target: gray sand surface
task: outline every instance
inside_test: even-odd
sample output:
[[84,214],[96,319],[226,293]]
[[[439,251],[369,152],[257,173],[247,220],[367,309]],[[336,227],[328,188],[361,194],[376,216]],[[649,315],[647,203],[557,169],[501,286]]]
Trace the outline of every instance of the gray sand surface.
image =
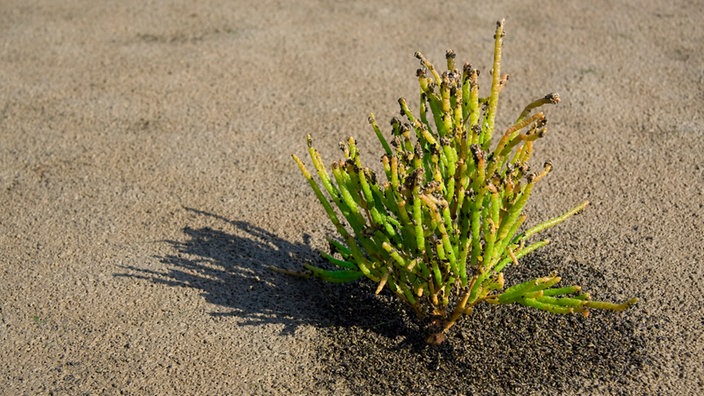
[[[499,1],[495,2],[341,1],[35,1],[3,0],[0,11],[0,394],[260,395],[277,394],[564,394],[691,395],[704,389],[704,282],[704,4],[699,1]],[[266,264],[296,269],[304,259],[314,260],[332,227],[289,155],[305,153],[305,133],[312,133],[327,162],[338,159],[337,142],[354,134],[368,163],[381,153],[365,118],[372,111],[383,124],[395,114],[400,95],[417,107],[414,51],[421,50],[439,66],[448,47],[483,71],[481,82],[487,89],[495,20],[507,18],[503,70],[511,75],[499,109],[499,125],[506,125],[528,101],[557,90],[563,101],[547,110],[551,131],[537,146],[536,161],[551,160],[555,168],[528,203],[529,224],[554,216],[586,198],[593,203],[586,212],[548,233],[553,243],[507,275],[509,282],[557,270],[567,282],[580,283],[597,298],[618,301],[637,295],[641,302],[626,313],[594,313],[590,318],[553,316],[519,307],[483,307],[451,333],[446,346],[436,351],[419,344],[413,324],[387,298],[374,298],[360,285],[337,287],[271,273]]]

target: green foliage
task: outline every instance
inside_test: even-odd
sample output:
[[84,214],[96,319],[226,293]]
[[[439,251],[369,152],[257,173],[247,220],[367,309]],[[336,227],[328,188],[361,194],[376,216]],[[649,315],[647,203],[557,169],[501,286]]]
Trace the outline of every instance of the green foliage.
[[584,202],[560,216],[526,229],[523,211],[534,185],[549,173],[552,167],[549,162],[536,174],[529,165],[535,142],[547,132],[544,112],[533,112],[540,106],[559,103],[558,94],[550,94],[529,104],[491,149],[499,94],[508,79],[500,74],[503,25],[502,21],[497,23],[490,95],[479,97],[478,71],[466,63],[460,72],[455,66],[455,53],[451,50],[446,53],[447,71],[440,74],[420,52],[415,54],[422,66],[417,73],[420,89],[419,117],[411,112],[405,99],[399,99],[402,119],[391,119],[391,140],[387,141],[372,114],[369,121],[384,150],[381,160],[387,181],[382,182],[371,169],[363,165],[354,139],[350,137],[342,147],[344,159],[333,163],[329,172],[308,135],[309,153],[322,188],[297,156],[293,156],[339,234],[339,239],[329,239],[331,252],[322,255],[339,269],[329,270],[306,264],[306,274],[331,282],[349,282],[365,277],[377,283],[377,294],[386,286],[421,317],[428,319],[436,326],[427,342],[436,344],[443,341],[445,332],[464,314],[469,314],[479,302],[498,304],[516,303],[554,313],[588,313],[589,308],[624,310],[636,299],[620,304],[593,301],[578,286],[556,287],[561,278],[551,275],[505,288],[504,269],[524,256],[548,244],[548,240],[529,242],[530,237],[582,211],[589,203]]

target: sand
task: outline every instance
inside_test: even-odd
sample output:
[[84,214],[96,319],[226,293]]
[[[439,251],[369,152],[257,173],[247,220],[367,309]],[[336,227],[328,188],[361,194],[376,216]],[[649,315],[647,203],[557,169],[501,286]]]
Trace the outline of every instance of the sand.
[[[565,394],[688,395],[704,389],[703,291],[704,211],[704,7],[697,1],[484,2],[182,1],[4,1],[0,10],[0,394],[258,395],[279,394]],[[637,296],[641,302],[625,313],[594,312],[590,318],[553,316],[519,307],[482,307],[456,327],[440,349],[424,346],[417,327],[392,298],[371,296],[370,285],[333,286],[270,272],[267,264],[296,269],[306,260],[315,260],[332,228],[289,155],[305,153],[305,133],[312,133],[327,162],[338,158],[337,141],[355,135],[369,163],[381,153],[365,118],[372,111],[384,125],[397,111],[396,99],[404,95],[416,107],[415,50],[420,50],[440,65],[447,47],[483,71],[483,88],[487,87],[495,20],[507,19],[503,70],[511,75],[500,104],[499,126],[511,121],[528,101],[556,90],[563,102],[547,110],[551,130],[538,147],[536,161],[552,160],[555,169],[534,194],[527,210],[533,225],[587,199],[593,203],[585,213],[547,233],[554,243],[507,273],[509,282],[558,271],[567,282],[582,284],[595,298],[618,301]]]

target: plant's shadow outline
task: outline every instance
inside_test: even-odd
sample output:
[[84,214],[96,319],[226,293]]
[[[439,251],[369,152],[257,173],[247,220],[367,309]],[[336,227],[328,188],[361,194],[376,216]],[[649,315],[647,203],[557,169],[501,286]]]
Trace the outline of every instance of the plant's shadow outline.
[[[620,375],[614,371],[639,369],[649,359],[643,338],[633,337],[639,318],[634,316],[612,328],[605,315],[587,320],[576,316],[556,317],[522,307],[505,306],[480,308],[457,327],[439,349],[424,345],[422,329],[394,299],[387,295],[375,296],[373,287],[367,281],[344,285],[329,284],[312,279],[302,279],[271,271],[270,266],[297,270],[303,261],[313,261],[317,265],[326,265],[310,244],[310,237],[304,234],[303,243],[290,242],[248,222],[231,220],[219,215],[191,208],[184,208],[194,214],[219,220],[235,232],[231,233],[209,227],[184,227],[185,241],[166,240],[176,252],[158,258],[167,268],[161,271],[126,266],[127,273],[116,275],[149,280],[160,284],[198,289],[207,301],[218,307],[211,315],[221,317],[237,317],[241,326],[281,324],[283,334],[293,334],[300,325],[309,325],[318,328],[334,340],[332,350],[321,351],[327,371],[319,377],[319,387],[333,389],[337,378],[344,376],[353,391],[366,392],[371,377],[365,374],[370,359],[376,361],[377,390],[382,392],[402,390],[413,391],[419,387],[434,392],[455,392],[456,388],[443,386],[461,381],[470,381],[476,384],[486,383],[510,369],[511,373],[506,383],[493,383],[490,388],[498,391],[537,390],[564,372],[563,390],[575,389],[583,378]],[[529,264],[517,270],[520,279],[541,276],[549,261],[538,253],[531,256]],[[563,327],[549,334],[558,342],[543,339],[547,326]],[[593,271],[585,276],[593,280],[604,276]],[[479,391],[483,388],[471,386],[460,389]],[[610,337],[600,336],[606,325]],[[536,367],[547,367],[552,370],[535,371]],[[410,372],[397,370],[404,365]]]
[[401,326],[411,334],[413,330],[403,327],[404,312],[386,299],[374,296],[371,286],[358,284],[332,285],[313,279],[305,279],[275,272],[270,267],[300,269],[302,262],[314,262],[318,265],[326,265],[310,244],[310,236],[304,234],[302,243],[290,242],[264,229],[244,221],[231,220],[217,214],[186,207],[189,212],[219,220],[234,232],[229,232],[209,227],[194,228],[187,226],[183,228],[184,240],[165,240],[176,252],[156,258],[167,267],[163,270],[154,270],[132,266],[122,266],[127,271],[116,276],[144,279],[158,284],[198,289],[206,301],[218,307],[211,315],[219,317],[237,317],[241,326],[283,324],[283,334],[293,334],[299,325],[309,325],[322,328],[334,326],[354,326],[370,329],[382,334],[398,333]]

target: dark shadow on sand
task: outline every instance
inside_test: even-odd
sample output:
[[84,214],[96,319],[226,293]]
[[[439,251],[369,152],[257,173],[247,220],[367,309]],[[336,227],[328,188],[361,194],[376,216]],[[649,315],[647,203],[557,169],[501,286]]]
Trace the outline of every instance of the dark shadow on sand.
[[[233,233],[207,227],[199,228],[184,227],[184,241],[165,241],[173,246],[175,253],[159,258],[168,268],[162,272],[127,266],[128,273],[117,275],[145,279],[162,284],[199,289],[207,301],[218,307],[211,315],[238,317],[240,325],[284,324],[283,333],[293,334],[299,325],[313,325],[334,342],[319,347],[323,370],[318,377],[318,387],[333,392],[341,377],[353,393],[369,391],[371,381],[377,393],[446,394],[464,393],[489,394],[559,394],[579,391],[619,394],[625,389],[607,389],[602,387],[632,383],[640,368],[650,361],[642,333],[644,318],[631,311],[619,314],[597,312],[587,319],[580,316],[555,316],[518,306],[478,306],[474,313],[453,329],[446,342],[438,348],[425,345],[423,331],[403,307],[388,295],[374,296],[372,284],[362,281],[344,285],[332,285],[313,279],[302,279],[271,271],[269,266],[298,270],[304,261],[326,265],[304,236],[304,243],[293,243],[247,222],[230,220],[216,214],[187,208],[192,213],[217,219]],[[549,263],[556,260],[535,254],[508,276],[512,282],[544,275],[552,270]],[[565,263],[559,270],[581,274],[575,281],[596,288],[605,287],[604,274],[588,271],[582,263]]]
[[186,207],[190,212],[222,221],[223,228],[234,229],[232,233],[208,227],[197,228],[187,227],[183,228],[184,240],[180,241],[168,240],[164,242],[173,246],[175,253],[158,258],[168,268],[162,272],[132,266],[124,267],[129,272],[116,275],[144,279],[165,285],[198,289],[207,301],[222,308],[211,312],[213,316],[233,316],[240,319],[240,325],[284,324],[284,334],[293,334],[299,325],[310,325],[323,328],[334,326],[357,326],[383,333],[398,332],[403,325],[404,312],[385,300],[374,295],[370,285],[361,284],[332,285],[313,279],[305,279],[279,273],[271,270],[271,266],[292,270],[300,269],[303,262],[310,262],[322,266],[327,265],[309,245],[309,237],[305,234],[303,243],[289,242],[268,231],[247,222],[227,219],[219,215]]

